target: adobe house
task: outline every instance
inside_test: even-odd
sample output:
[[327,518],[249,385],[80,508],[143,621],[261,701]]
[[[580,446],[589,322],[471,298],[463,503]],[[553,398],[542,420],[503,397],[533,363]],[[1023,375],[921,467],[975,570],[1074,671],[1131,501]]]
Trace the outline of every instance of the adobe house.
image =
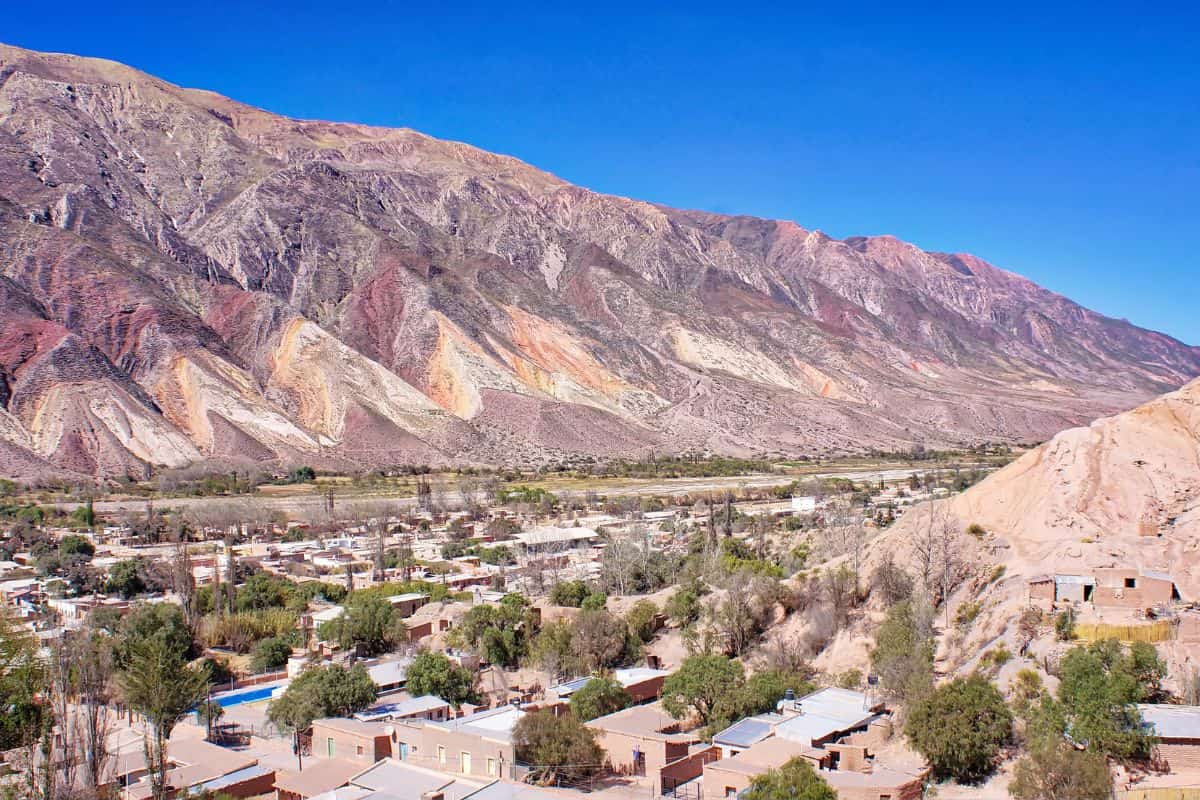
[[1135,569],[1102,569],[1096,571],[1096,584],[1093,595],[1092,602],[1099,606],[1115,606],[1133,608],[1145,608],[1157,605],[1164,605],[1182,599],[1171,576],[1163,572],[1149,571],[1140,572]]
[[656,790],[666,791],[701,775],[706,764],[720,757],[717,748],[705,745],[698,735],[680,732],[680,723],[665,713],[657,703],[646,705],[637,705],[593,720],[585,724],[596,734],[597,743],[607,752],[607,763],[614,772],[625,775],[644,775],[654,779]]
[[705,793],[710,797],[733,797],[745,790],[757,776],[797,758],[807,760],[837,792],[839,798],[854,800],[907,800],[921,797],[923,776],[886,768],[875,762],[874,751],[892,736],[892,723],[887,707],[862,693],[838,688],[825,688],[796,699],[789,690],[774,712],[746,718],[718,733],[712,741],[724,757],[704,766]]
[[314,720],[312,727],[311,749],[313,758],[336,758],[372,764],[391,755],[391,738],[386,725],[378,722],[366,722],[354,719],[336,718]]
[[276,774],[275,782],[276,800],[306,800],[346,785],[351,778],[365,770],[366,766],[363,762],[338,758],[328,758],[306,762],[302,771],[282,771]]
[[429,600],[429,596],[424,593],[414,592],[394,595],[387,598],[389,603],[397,612],[401,618],[407,618],[412,616],[418,609],[427,604]]
[[510,777],[515,760],[515,750],[512,740],[512,729],[525,712],[515,706],[507,705],[494,709],[474,712],[458,718],[439,721],[398,721],[392,726],[395,749],[399,759],[445,772],[484,778]]
[[[635,704],[641,704],[660,698],[664,680],[671,674],[667,671],[645,667],[632,667],[613,670],[612,678],[623,687]],[[568,681],[551,687],[545,692],[548,700],[569,701],[570,697],[585,686],[592,680],[592,675]]]
[[1077,575],[1057,574],[1053,576],[1036,576],[1028,581],[1030,603],[1047,606],[1056,602],[1091,603],[1096,606],[1139,609],[1180,601],[1181,596],[1171,576],[1163,572],[1115,568],[1097,569],[1092,575]]

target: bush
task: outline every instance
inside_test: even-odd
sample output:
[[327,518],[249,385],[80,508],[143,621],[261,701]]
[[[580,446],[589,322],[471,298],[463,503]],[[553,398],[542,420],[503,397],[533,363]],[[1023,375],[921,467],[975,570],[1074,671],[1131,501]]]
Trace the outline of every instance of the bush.
[[251,667],[254,672],[266,672],[280,669],[285,666],[292,653],[292,648],[290,643],[287,639],[278,637],[270,637],[260,641],[254,648]]
[[1112,795],[1111,774],[1105,757],[1099,752],[1078,750],[1059,737],[1049,737],[1032,742],[1027,755],[1016,763],[1009,792],[1017,800],[1045,800],[1049,798],[1063,798],[1067,800],[1108,800]]
[[675,623],[681,627],[687,626],[699,619],[701,611],[699,599],[704,589],[697,580],[678,588],[667,601],[665,609],[666,613]]
[[934,656],[931,622],[927,607],[918,605],[910,600],[898,604],[891,609],[876,635],[876,644],[871,654],[874,671],[879,675],[882,687],[891,695],[902,700],[914,699],[926,693],[932,685]]
[[1074,615],[1069,609],[1056,616],[1054,625],[1056,636],[1060,641],[1069,641],[1075,638],[1075,630]]
[[978,617],[982,610],[982,603],[975,601],[968,601],[961,604],[956,611],[954,621],[956,626],[962,629],[968,628]]
[[656,621],[660,610],[652,601],[643,599],[634,604],[626,616],[626,620],[630,633],[641,643],[648,643],[653,639],[657,629]]
[[632,704],[632,699],[626,690],[617,681],[610,677],[594,677],[571,696],[570,706],[576,717],[585,722],[610,714],[628,707]]
[[928,760],[935,776],[939,778],[953,778],[961,782],[975,782],[991,774],[1001,747],[1011,739],[1013,719],[1003,697],[994,685],[976,673],[966,679],[960,678],[938,687],[913,705],[904,729],[912,746]]
[[205,647],[225,647],[240,653],[248,653],[257,642],[267,638],[284,638],[295,629],[297,618],[296,614],[280,609],[268,609],[263,611],[247,612],[220,616],[210,615],[203,618],[198,627],[198,638]]
[[840,688],[855,690],[861,687],[863,679],[862,672],[857,669],[850,669],[838,675],[835,683]]
[[742,796],[742,800],[837,800],[838,795],[819,775],[806,760],[798,757],[792,759],[779,768],[770,770],[754,778],[750,786]]

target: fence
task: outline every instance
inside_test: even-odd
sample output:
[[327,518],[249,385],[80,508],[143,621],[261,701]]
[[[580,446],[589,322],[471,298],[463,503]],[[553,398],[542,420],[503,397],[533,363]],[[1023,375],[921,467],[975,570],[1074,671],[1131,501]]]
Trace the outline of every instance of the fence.
[[1145,624],[1110,625],[1102,623],[1076,623],[1075,634],[1079,640],[1087,642],[1109,639],[1116,639],[1123,642],[1144,642],[1151,643],[1169,641],[1175,639],[1175,624],[1167,619]]
[[1164,787],[1158,788],[1135,789],[1115,792],[1115,800],[1200,800],[1200,787]]

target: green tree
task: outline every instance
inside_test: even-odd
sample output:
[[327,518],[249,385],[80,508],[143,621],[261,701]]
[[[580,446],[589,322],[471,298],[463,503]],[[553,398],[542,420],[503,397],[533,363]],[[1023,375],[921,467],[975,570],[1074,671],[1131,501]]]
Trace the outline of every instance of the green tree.
[[1040,737],[1031,743],[1028,754],[1017,762],[1009,788],[1010,794],[1018,800],[1107,800],[1111,797],[1112,781],[1107,759],[1100,752],[1077,749],[1060,737]]
[[118,630],[118,658],[121,663],[127,663],[135,649],[145,642],[153,639],[161,641],[174,656],[181,660],[186,660],[193,654],[194,646],[192,634],[186,623],[183,611],[176,603],[138,603],[121,619]]
[[729,692],[738,690],[744,683],[744,672],[741,663],[719,655],[694,655],[684,660],[679,669],[664,680],[662,706],[674,719],[681,719],[693,712],[703,725],[709,724],[714,712]]
[[175,727],[191,709],[205,699],[209,683],[208,671],[189,666],[176,650],[172,649],[164,638],[149,637],[134,646],[119,679],[127,705],[146,719],[148,726],[145,736],[145,747],[153,797],[157,800],[166,800],[171,791],[166,783],[167,761],[167,744]]
[[592,593],[587,583],[581,580],[560,581],[552,587],[549,597],[549,601],[552,605],[579,608],[587,597]]
[[882,687],[891,695],[902,700],[911,701],[927,693],[932,686],[934,653],[931,618],[927,608],[910,600],[898,603],[889,610],[885,620],[877,632],[875,646],[871,654],[873,670],[879,675]]
[[603,767],[605,753],[596,741],[593,733],[573,714],[569,713],[559,716],[548,710],[526,713],[514,726],[512,734],[516,760],[531,767],[530,775],[533,781],[544,785],[559,782],[580,782],[597,774]]
[[680,627],[684,627],[695,622],[700,618],[701,612],[700,598],[703,586],[697,581],[693,581],[679,587],[671,596],[666,603],[665,610],[668,616]]
[[659,609],[652,601],[644,599],[636,602],[626,615],[626,621],[630,632],[640,643],[649,643],[654,637],[656,630],[656,624],[659,614]]
[[592,678],[571,696],[570,705],[576,717],[585,722],[610,714],[628,707],[632,704],[632,698],[619,682],[608,676],[599,676]]
[[321,638],[337,642],[342,648],[349,649],[361,645],[369,655],[374,655],[388,651],[394,644],[397,634],[395,623],[395,609],[386,599],[376,594],[356,594],[351,595],[345,606],[345,612],[341,617],[322,625],[318,633]]
[[8,750],[30,743],[26,737],[33,736],[42,729],[43,704],[40,697],[46,686],[47,678],[42,660],[38,657],[36,640],[11,620],[7,610],[0,608],[0,706],[5,710],[0,716],[0,750]]
[[237,611],[249,611],[280,607],[287,605],[289,597],[289,582],[263,572],[257,572],[246,579],[236,592],[235,606]]
[[750,716],[775,710],[787,691],[792,690],[798,698],[815,690],[815,686],[804,673],[784,670],[764,670],[751,675],[743,687],[736,694],[737,702],[736,717]]
[[573,624],[566,620],[559,620],[543,625],[532,641],[528,658],[531,663],[550,674],[552,681],[577,674],[574,657],[572,653]]
[[750,786],[743,796],[743,800],[837,800],[837,793],[817,773],[808,762],[801,758],[793,758],[777,769],[772,769],[754,778]]
[[279,669],[286,665],[292,653],[291,643],[287,639],[280,637],[270,637],[260,641],[254,648],[251,663],[252,669],[256,672],[265,672]]
[[369,706],[376,699],[377,690],[365,668],[360,663],[349,669],[337,664],[307,668],[289,684],[285,692],[268,706],[267,716],[281,731],[307,730],[315,719],[327,717],[348,716]]
[[85,537],[75,534],[71,534],[62,538],[59,547],[59,554],[64,557],[77,554],[85,556],[90,559],[94,556],[95,548],[92,542]]
[[1087,743],[1088,748],[1118,758],[1148,757],[1154,740],[1145,732],[1136,704],[1157,697],[1166,668],[1151,647],[1124,648],[1119,642],[1108,640],[1072,648],[1061,661],[1059,695],[1066,732],[1078,743]]
[[497,606],[481,605],[470,609],[454,632],[454,640],[473,649],[493,664],[509,668],[514,667],[527,655],[534,626],[528,601],[520,595],[510,593],[504,597]]
[[953,778],[961,782],[974,782],[991,773],[1000,750],[1012,737],[1013,719],[1003,697],[994,685],[977,673],[965,678],[959,678],[938,687],[917,701],[911,708],[905,727],[905,733],[913,747],[928,760],[936,778]]
[[413,696],[433,695],[450,703],[456,707],[466,702],[476,703],[478,699],[475,687],[476,677],[474,672],[455,663],[442,653],[427,651],[420,651],[408,667],[406,682],[407,691]]
[[116,563],[109,569],[109,576],[106,587],[106,592],[118,594],[125,599],[130,599],[144,593],[147,588],[143,578],[139,563],[136,559],[128,559]]

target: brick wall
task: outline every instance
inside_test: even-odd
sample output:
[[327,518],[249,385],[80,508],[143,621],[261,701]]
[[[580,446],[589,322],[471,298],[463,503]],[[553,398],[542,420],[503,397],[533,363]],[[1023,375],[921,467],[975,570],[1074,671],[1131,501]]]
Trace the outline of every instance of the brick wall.
[[1164,762],[1171,772],[1191,771],[1200,771],[1200,740],[1171,740],[1158,743],[1155,749],[1155,754],[1158,760]]

